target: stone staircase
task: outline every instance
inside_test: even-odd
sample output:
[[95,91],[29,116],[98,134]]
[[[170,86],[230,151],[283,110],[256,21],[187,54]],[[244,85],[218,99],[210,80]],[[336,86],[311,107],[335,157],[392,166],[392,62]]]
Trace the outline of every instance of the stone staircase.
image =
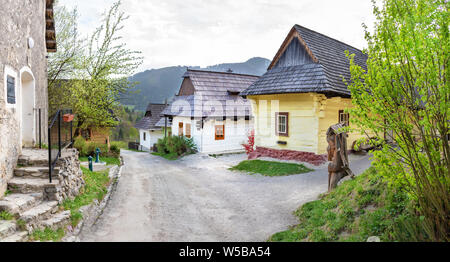
[[61,190],[60,177],[60,168],[56,167],[52,173],[52,183],[49,182],[48,162],[47,157],[46,150],[24,149],[22,154],[18,160],[18,166],[14,171],[14,176],[8,181],[8,190],[11,192],[6,196],[0,199],[0,211],[6,211],[15,216],[17,222],[19,219],[24,226],[19,227],[15,221],[8,221],[0,220],[0,242],[16,242],[27,241],[28,235],[37,229],[41,229],[50,228],[54,230],[65,226],[70,223],[70,211],[61,211],[58,205],[63,199],[54,196]]

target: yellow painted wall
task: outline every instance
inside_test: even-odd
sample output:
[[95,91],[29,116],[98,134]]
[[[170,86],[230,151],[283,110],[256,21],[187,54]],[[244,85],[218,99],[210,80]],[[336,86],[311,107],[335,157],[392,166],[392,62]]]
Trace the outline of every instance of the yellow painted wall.
[[[262,95],[247,97],[253,101],[253,114],[255,117],[255,142],[257,146],[267,147],[277,149],[286,149],[300,151],[312,152],[318,154],[325,154],[327,146],[326,137],[326,132],[329,127],[338,122],[338,112],[351,106],[351,100],[347,98],[335,98],[327,99],[324,95],[315,93],[296,93],[292,94]],[[289,137],[275,135],[275,112],[289,112]],[[349,134],[348,143],[349,149],[354,140],[361,136],[357,134]],[[277,144],[277,141],[287,141],[286,145]]]

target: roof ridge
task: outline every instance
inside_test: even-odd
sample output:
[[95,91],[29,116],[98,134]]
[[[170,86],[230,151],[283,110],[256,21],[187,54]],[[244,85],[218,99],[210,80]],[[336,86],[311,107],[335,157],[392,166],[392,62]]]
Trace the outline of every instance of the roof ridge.
[[246,74],[230,72],[213,71],[209,70],[194,69],[190,69],[188,68],[186,72],[190,71],[199,72],[213,73],[217,73],[229,75],[237,75],[246,76],[257,77],[261,77],[257,75]]
[[312,32],[320,35],[325,37],[329,39],[340,43],[350,47],[359,51],[364,54],[362,50],[353,46],[350,45],[344,42],[331,37],[324,34],[311,29],[305,27],[297,24],[295,24],[294,27],[298,27],[304,29],[305,29]]

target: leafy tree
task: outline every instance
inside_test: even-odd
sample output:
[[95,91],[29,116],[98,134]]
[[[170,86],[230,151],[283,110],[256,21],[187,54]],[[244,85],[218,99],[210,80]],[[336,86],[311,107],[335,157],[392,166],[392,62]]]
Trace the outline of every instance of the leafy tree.
[[61,79],[67,79],[72,77],[73,73],[76,69],[77,59],[80,59],[82,48],[82,42],[79,38],[78,33],[77,17],[78,17],[77,9],[68,10],[65,6],[57,5],[56,4],[54,12],[57,47],[57,52],[49,54],[48,61],[48,86],[49,94],[48,98],[49,102],[49,109],[51,114],[55,113],[58,109],[70,107],[70,102],[66,98],[70,96],[70,82],[66,81],[61,81]]
[[[413,201],[429,239],[435,241],[449,241],[450,164],[449,129],[450,86],[449,81],[450,71],[449,2],[444,0],[384,0],[380,9],[373,0],[374,13],[377,20],[374,33],[369,33],[365,26],[368,49],[367,71],[353,63],[353,58],[350,54],[352,79],[349,85],[355,107],[349,110],[352,115],[352,119],[359,129],[384,142],[381,150],[374,152],[374,165],[383,176],[393,185],[404,189]],[[389,135],[394,143],[387,143]]]
[[[119,34],[124,22],[128,18],[120,9],[121,1],[116,1],[103,16],[102,24],[86,39],[77,42],[77,47],[73,59],[66,61],[62,59],[55,59],[54,68],[68,68],[64,73],[56,75],[58,90],[50,89],[49,95],[55,103],[56,108],[68,107],[72,108],[77,117],[75,135],[79,134],[82,129],[94,126],[113,126],[117,125],[116,111],[122,110],[119,101],[121,94],[126,93],[129,88],[135,85],[127,80],[143,61],[140,52],[129,50]],[[69,24],[64,26],[76,32],[76,11]],[[58,23],[64,24],[67,16],[56,13],[55,18]],[[62,38],[68,42],[67,49],[72,50],[70,45],[72,37]],[[71,80],[62,82],[61,76]],[[60,47],[59,41],[57,47],[63,51]],[[60,96],[63,91],[65,96]]]

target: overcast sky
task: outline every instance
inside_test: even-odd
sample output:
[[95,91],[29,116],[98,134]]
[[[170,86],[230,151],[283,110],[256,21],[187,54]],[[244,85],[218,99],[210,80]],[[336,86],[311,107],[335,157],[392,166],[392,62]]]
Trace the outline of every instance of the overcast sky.
[[[272,59],[292,26],[298,24],[329,36],[361,49],[366,47],[362,25],[363,21],[371,28],[374,21],[370,0],[182,0],[122,0],[122,8],[130,17],[125,24],[122,34],[126,37],[127,46],[131,49],[141,51],[145,61],[140,70],[180,65],[205,66],[228,62],[242,62],[256,56]],[[59,4],[72,8],[77,5],[79,14],[79,29],[81,34],[87,34],[99,25],[101,14],[112,5],[115,0],[59,0]]]

